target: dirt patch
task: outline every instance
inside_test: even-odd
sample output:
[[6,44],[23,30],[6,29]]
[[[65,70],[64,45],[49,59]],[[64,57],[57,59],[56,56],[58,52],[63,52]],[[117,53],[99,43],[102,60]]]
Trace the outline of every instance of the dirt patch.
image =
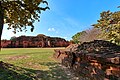
[[37,63],[29,62],[24,65],[24,66],[34,69],[38,70],[37,69],[39,70],[41,67],[41,65]]
[[13,56],[5,57],[9,60],[15,60],[22,59],[26,59],[30,57],[31,56],[23,55],[16,55],[18,56]]

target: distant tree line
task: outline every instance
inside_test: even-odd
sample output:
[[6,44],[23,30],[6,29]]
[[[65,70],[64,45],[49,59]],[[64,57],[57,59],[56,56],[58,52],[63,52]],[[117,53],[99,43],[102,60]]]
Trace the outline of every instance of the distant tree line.
[[95,40],[109,40],[107,38],[100,29],[96,28],[91,28],[84,31],[80,32],[79,32],[72,36],[72,38],[73,42],[79,44],[80,43],[87,42]]

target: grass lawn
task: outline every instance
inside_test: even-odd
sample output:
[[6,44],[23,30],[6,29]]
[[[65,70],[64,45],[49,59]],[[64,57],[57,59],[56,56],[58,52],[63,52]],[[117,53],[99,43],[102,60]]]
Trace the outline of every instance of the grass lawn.
[[[2,49],[2,51],[0,53],[0,61],[2,61],[5,63],[1,63],[0,68],[0,80],[69,80],[64,72],[61,68],[61,67],[57,65],[60,63],[53,58],[54,49],[56,48],[11,48],[7,49]],[[1,66],[2,64],[2,68]]]

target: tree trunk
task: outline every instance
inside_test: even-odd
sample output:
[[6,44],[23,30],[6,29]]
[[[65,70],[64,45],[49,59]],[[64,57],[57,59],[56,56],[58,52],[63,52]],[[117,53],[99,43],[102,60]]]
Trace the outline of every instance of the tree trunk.
[[1,50],[1,39],[2,33],[4,22],[4,12],[1,4],[2,4],[0,0],[0,52]]

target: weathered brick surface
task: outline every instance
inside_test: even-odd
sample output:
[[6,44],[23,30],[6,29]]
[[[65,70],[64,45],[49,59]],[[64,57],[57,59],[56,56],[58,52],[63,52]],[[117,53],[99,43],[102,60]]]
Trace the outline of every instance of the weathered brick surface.
[[107,41],[99,40],[94,40],[96,41],[86,42],[80,45],[72,45],[68,47],[64,50],[55,50],[57,58],[61,59],[61,63],[65,66],[67,67],[78,76],[83,76],[87,77],[91,80],[116,80],[120,79],[120,46],[118,46],[115,44],[111,43]]
[[55,37],[51,37],[40,34],[36,36],[24,36],[16,37],[13,41],[9,40],[2,40],[1,45],[2,43],[2,47],[17,47],[15,48],[20,47],[25,47],[23,48],[32,47],[65,47],[69,45],[70,43],[64,39],[62,38]]

